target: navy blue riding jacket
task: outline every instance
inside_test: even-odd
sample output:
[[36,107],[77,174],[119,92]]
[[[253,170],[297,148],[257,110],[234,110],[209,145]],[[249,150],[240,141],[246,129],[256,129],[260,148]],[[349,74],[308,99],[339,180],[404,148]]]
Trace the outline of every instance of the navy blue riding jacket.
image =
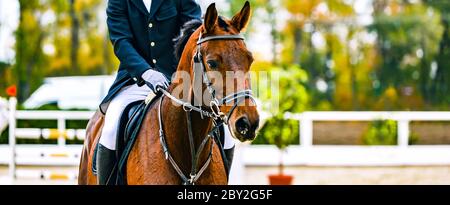
[[182,26],[188,21],[195,19],[201,19],[201,10],[198,4],[193,0],[152,0],[150,13],[146,8],[142,0],[109,0],[107,10],[107,22],[110,38],[113,45],[115,54],[121,62],[119,68],[116,78],[107,95],[103,100],[100,106],[100,110],[105,113],[108,102],[124,87],[136,83],[140,86],[146,85],[144,81],[140,76],[149,69],[153,69],[163,73],[169,79],[176,70],[178,63],[174,54],[174,46],[173,39],[179,35]]

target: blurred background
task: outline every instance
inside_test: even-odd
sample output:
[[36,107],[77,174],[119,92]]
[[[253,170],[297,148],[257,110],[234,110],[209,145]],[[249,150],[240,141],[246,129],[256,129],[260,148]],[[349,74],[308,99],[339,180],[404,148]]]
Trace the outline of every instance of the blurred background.
[[[450,1],[444,0],[250,0],[253,10],[253,16],[245,34],[247,44],[256,59],[252,69],[256,71],[281,72],[278,97],[280,103],[276,111],[269,108],[274,96],[270,91],[260,91],[265,120],[257,138],[252,144],[240,144],[234,164],[232,184],[269,184],[269,175],[283,174],[293,177],[292,184],[450,184],[450,44]],[[96,108],[112,82],[119,62],[114,55],[107,31],[105,10],[107,1],[99,0],[0,0],[0,99],[0,170],[1,184],[75,184],[80,147],[89,114]],[[8,96],[17,96],[17,111],[14,120],[14,133],[17,144],[14,173],[23,173],[23,179],[8,180],[11,170],[11,118],[9,114],[12,109]],[[222,16],[230,17],[242,8],[245,0],[198,0],[204,12],[210,3],[216,2]]]

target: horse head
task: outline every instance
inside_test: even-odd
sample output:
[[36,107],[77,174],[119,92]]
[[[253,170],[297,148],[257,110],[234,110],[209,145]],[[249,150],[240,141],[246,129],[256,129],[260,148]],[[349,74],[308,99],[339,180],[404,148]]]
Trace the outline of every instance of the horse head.
[[[235,15],[230,20],[218,15],[215,4],[211,4],[208,8],[204,18],[204,22],[201,28],[201,39],[213,38],[216,37],[216,40],[205,41],[199,45],[199,51],[203,58],[201,60],[205,66],[207,78],[214,79],[212,86],[218,99],[223,99],[230,96],[233,96],[246,90],[251,90],[251,80],[249,76],[250,67],[253,61],[252,53],[248,50],[243,40],[238,38],[225,39],[230,36],[234,37],[238,36],[247,25],[250,19],[251,11],[250,4],[246,2],[242,10]],[[259,125],[259,116],[254,99],[245,97],[241,100],[234,99],[219,106],[222,113],[230,113],[227,120],[232,136],[241,141],[253,140],[256,136],[255,132]],[[209,97],[204,97],[204,101],[210,98],[207,92],[203,92]],[[207,87],[202,90],[208,89]]]
[[[247,48],[240,33],[249,23],[251,12],[250,4],[246,2],[243,8],[229,20],[224,17],[219,16],[214,3],[209,6],[204,17],[203,23],[196,21],[187,23],[179,39],[178,47],[176,52],[180,60],[172,88],[172,94],[183,92],[182,97],[178,96],[186,101],[197,101],[193,103],[205,110],[211,109],[213,113],[222,118],[229,127],[233,137],[243,142],[254,139],[256,135],[255,132],[259,125],[259,115],[251,91],[250,67],[254,59],[251,52]],[[192,35],[183,43],[183,37],[187,37],[189,29]],[[196,26],[196,31],[191,29]],[[189,80],[184,79],[189,76]],[[185,93],[189,90],[189,94]]]

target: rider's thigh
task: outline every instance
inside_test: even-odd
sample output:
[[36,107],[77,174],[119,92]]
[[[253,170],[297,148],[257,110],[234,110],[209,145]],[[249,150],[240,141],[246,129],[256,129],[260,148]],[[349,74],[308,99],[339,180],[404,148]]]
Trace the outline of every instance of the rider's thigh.
[[145,99],[151,90],[151,89],[146,86],[142,86],[140,87],[136,85],[133,85],[126,87],[120,91],[117,96],[112,99],[108,107],[108,109],[105,115],[105,121],[104,126],[102,130],[100,141],[101,144],[111,150],[115,150],[116,143],[117,129],[119,125],[119,120],[126,106],[133,102]]

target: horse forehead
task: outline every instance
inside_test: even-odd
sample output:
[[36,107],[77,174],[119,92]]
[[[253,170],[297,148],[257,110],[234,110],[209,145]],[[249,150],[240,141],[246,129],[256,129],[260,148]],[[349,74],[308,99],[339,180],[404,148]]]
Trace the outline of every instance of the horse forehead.
[[221,41],[213,41],[209,42],[207,47],[205,51],[206,51],[207,55],[209,54],[209,55],[225,57],[243,58],[250,57],[248,56],[252,54],[251,53],[247,48],[244,42],[239,40],[225,40]]
[[230,64],[237,65],[248,64],[251,60],[251,52],[245,47],[235,47],[229,51],[223,53],[227,62],[230,62]]

